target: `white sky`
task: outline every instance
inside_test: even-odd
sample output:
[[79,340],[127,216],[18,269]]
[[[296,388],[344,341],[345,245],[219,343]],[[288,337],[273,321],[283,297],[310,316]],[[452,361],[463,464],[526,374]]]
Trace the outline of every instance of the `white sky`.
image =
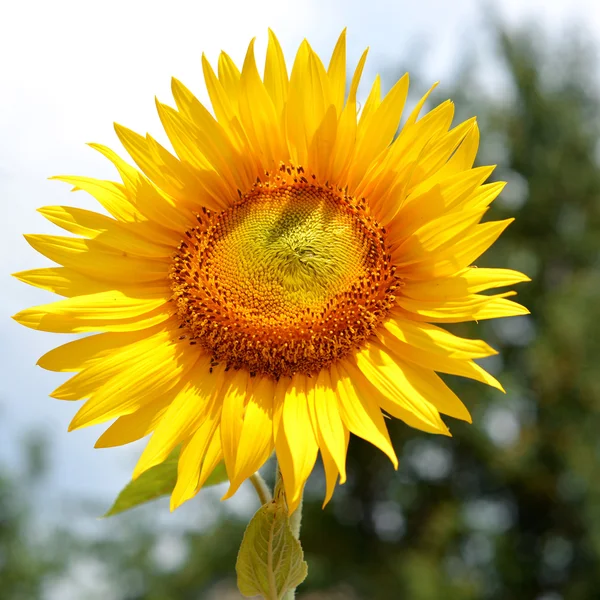
[[67,185],[46,181],[52,174],[78,174],[99,177],[114,177],[110,165],[83,144],[92,140],[119,148],[111,124],[116,120],[142,133],[149,131],[160,138],[159,122],[154,109],[154,94],[170,103],[170,76],[175,75],[203,98],[200,59],[203,50],[213,63],[223,48],[240,64],[249,40],[256,35],[258,47],[264,50],[269,25],[277,34],[289,60],[304,36],[326,61],[343,26],[348,26],[349,59],[352,66],[366,45],[372,47],[365,80],[371,81],[377,69],[414,59],[415,47],[427,50],[422,66],[428,77],[447,81],[466,47],[482,55],[489,51],[488,33],[482,27],[490,6],[512,25],[529,20],[557,33],[567,23],[582,22],[600,43],[600,4],[592,0],[453,0],[422,0],[418,3],[399,0],[301,0],[182,1],[126,0],[23,0],[3,4],[0,15],[0,196],[3,208],[0,232],[0,460],[18,469],[13,443],[26,429],[43,429],[51,440],[53,469],[49,489],[56,502],[70,492],[111,500],[128,477],[139,446],[134,450],[93,450],[93,445],[102,429],[84,430],[67,435],[66,428],[77,407],[47,397],[63,378],[34,366],[39,355],[61,342],[61,336],[30,331],[7,318],[24,307],[50,301],[50,295],[13,280],[8,273],[48,264],[21,238],[21,232],[57,232],[35,212],[36,207],[52,204],[77,204],[91,207],[83,193],[69,194]]

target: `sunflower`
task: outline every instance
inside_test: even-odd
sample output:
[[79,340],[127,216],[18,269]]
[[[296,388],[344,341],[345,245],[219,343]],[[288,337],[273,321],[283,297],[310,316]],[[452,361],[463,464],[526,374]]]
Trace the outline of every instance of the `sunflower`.
[[230,483],[227,498],[276,452],[290,509],[294,510],[320,452],[326,475],[326,503],[346,475],[345,462],[350,433],[369,441],[398,464],[383,418],[391,415],[424,432],[451,435],[440,414],[471,422],[469,412],[436,372],[468,377],[501,389],[501,385],[474,360],[496,354],[484,341],[460,338],[436,325],[526,314],[528,310],[508,299],[514,292],[484,294],[480,292],[529,280],[521,272],[471,266],[512,221],[480,221],[505,184],[486,182],[494,167],[473,167],[480,135],[474,118],[452,128],[453,105],[449,100],[418,118],[431,90],[419,101],[398,131],[410,83],[405,74],[382,99],[380,78],[376,78],[361,111],[356,94],[366,58],[365,50],[346,90],[346,32],[338,40],[327,69],[305,40],[298,49],[289,77],[281,47],[270,31],[263,78],[258,71],[251,41],[240,73],[228,54],[220,53],[217,74],[203,56],[202,65],[212,113],[176,78],[171,82],[176,109],[157,101],[157,110],[175,154],[150,137],[116,124],[117,135],[139,171],[105,146],[91,144],[117,168],[120,182],[73,176],[55,177],[93,195],[107,215],[65,206],[44,207],[39,212],[73,236],[26,235],[32,247],[60,266],[16,273],[19,280],[66,297],[60,301],[24,310],[13,317],[26,327],[58,333],[92,333],[47,352],[38,363],[47,370],[76,373],[51,394],[58,400],[85,400],[69,426],[71,430],[115,420],[97,441],[97,447],[115,447],[152,435],[135,468],[134,477],[160,463],[179,446],[178,479],[170,501],[173,509],[196,494],[219,463],[224,461]]

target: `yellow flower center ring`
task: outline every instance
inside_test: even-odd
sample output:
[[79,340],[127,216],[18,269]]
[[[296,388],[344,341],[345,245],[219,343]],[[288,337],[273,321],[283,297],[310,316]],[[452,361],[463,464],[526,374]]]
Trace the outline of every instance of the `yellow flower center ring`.
[[276,178],[257,184],[230,209],[217,213],[206,211],[198,215],[199,225],[188,231],[177,252],[171,275],[179,316],[192,343],[198,343],[211,353],[214,361],[236,369],[245,368],[252,374],[266,374],[276,379],[298,373],[315,374],[363,343],[387,315],[395,300],[394,291],[398,285],[386,246],[384,229],[369,215],[364,204],[329,185],[320,185],[313,176],[307,179],[301,169],[283,166]]

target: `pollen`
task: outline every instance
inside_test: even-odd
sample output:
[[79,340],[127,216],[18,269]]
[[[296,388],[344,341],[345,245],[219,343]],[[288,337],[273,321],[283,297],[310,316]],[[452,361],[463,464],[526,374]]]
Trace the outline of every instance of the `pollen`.
[[364,202],[358,201],[343,190],[304,176],[301,168],[282,166],[280,173],[258,182],[230,208],[221,212],[204,211],[198,215],[198,226],[188,230],[176,253],[170,276],[178,314],[185,337],[209,351],[214,361],[235,369],[245,368],[252,374],[265,374],[277,379],[297,373],[313,375],[363,344],[387,315],[395,300],[394,292],[398,285],[385,240],[385,231],[369,214]]

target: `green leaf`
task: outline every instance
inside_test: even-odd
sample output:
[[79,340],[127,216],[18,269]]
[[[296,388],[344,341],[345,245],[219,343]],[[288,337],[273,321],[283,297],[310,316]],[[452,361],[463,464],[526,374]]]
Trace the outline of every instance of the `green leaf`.
[[[171,493],[175,486],[177,478],[177,467],[180,449],[176,448],[164,462],[151,468],[136,479],[129,482],[120,493],[112,506],[103,517],[109,517]],[[227,481],[227,475],[222,461],[209,477],[203,487],[210,486]]]
[[263,505],[253,517],[245,532],[236,563],[238,589],[246,598],[260,595],[267,600],[280,600],[288,590],[294,590],[307,576],[307,564],[303,559],[303,553],[300,543],[293,535],[290,527],[287,509],[274,501]]

